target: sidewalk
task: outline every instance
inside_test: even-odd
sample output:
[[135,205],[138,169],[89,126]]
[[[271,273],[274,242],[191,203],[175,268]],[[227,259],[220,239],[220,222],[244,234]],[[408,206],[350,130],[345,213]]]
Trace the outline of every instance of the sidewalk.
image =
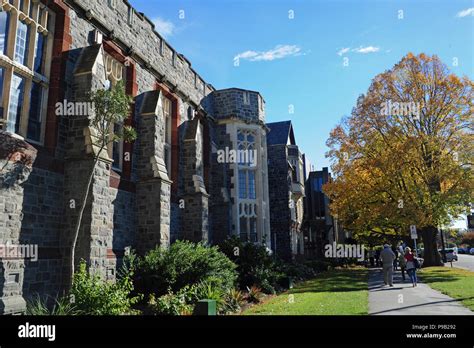
[[385,286],[383,282],[383,274],[381,268],[375,268],[369,270],[369,315],[474,315],[474,312],[463,306],[456,300],[435,290],[431,289],[428,285],[419,282],[417,287],[413,288],[407,274],[405,282],[403,282],[400,271],[394,272],[394,287]]

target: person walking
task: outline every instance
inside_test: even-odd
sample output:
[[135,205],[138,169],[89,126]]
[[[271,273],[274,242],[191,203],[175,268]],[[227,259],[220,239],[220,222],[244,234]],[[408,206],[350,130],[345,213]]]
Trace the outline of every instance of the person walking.
[[412,252],[410,247],[406,247],[405,251],[406,269],[409,276],[412,282],[413,287],[416,287],[417,285],[416,267],[415,262],[415,257]]
[[381,251],[377,248],[375,252],[375,261],[376,267],[380,267],[380,253]]
[[394,272],[397,271],[398,254],[396,247],[392,246],[392,250],[395,255],[395,257],[393,263],[393,268]]
[[375,267],[375,251],[372,249],[369,250],[369,255],[370,267]]
[[406,262],[405,258],[404,253],[400,252],[399,254],[399,258],[398,259],[401,272],[403,281],[405,281]]
[[392,250],[390,246],[386,244],[380,254],[380,258],[382,263],[384,280],[385,285],[390,285],[388,286],[393,287],[393,268],[395,257],[395,255]]

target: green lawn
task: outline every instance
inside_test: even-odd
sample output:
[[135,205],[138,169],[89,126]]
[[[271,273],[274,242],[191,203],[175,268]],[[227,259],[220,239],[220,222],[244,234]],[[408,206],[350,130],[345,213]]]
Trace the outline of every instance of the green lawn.
[[368,269],[356,268],[354,269],[342,269],[334,270],[323,273],[314,279],[297,285],[292,289],[273,298],[264,303],[252,307],[243,313],[245,315],[363,315],[368,314]]
[[456,299],[462,299],[462,304],[470,309],[474,312],[474,272],[461,269],[446,267],[431,267],[427,268],[424,268],[420,274],[420,279],[431,287],[447,295]]

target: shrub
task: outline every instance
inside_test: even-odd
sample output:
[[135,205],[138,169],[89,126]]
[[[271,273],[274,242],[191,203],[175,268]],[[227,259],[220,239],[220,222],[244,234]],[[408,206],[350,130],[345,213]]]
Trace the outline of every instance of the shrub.
[[50,315],[54,316],[77,315],[78,313],[76,309],[74,304],[72,304],[70,300],[65,297],[53,298],[53,306],[48,306],[48,298],[42,299],[38,296],[26,302],[27,303],[26,314],[34,316],[46,316]]
[[259,303],[263,295],[261,290],[258,286],[247,287],[248,292],[247,297],[248,302],[255,303]]
[[255,285],[259,287],[266,293],[274,293],[277,285],[282,277],[285,277],[285,274],[281,272],[275,257],[269,254],[267,250],[264,246],[251,243],[244,243],[234,236],[226,240],[221,246],[221,250],[233,261],[237,264],[237,268],[239,275],[238,279],[239,287],[242,289]]
[[208,247],[200,243],[197,244],[186,241],[178,241],[171,245],[169,249],[157,248],[149,252],[145,256],[138,264],[138,268],[136,274],[136,285],[139,291],[145,294],[153,293],[157,295],[162,295],[167,294],[169,290],[176,292],[188,285],[196,284],[200,282],[212,279],[214,281],[218,280],[220,286],[223,290],[233,288],[237,277],[236,268],[237,266],[216,247]]
[[206,280],[201,282],[195,286],[195,302],[207,299],[216,301],[217,310],[219,311],[222,307],[224,303],[224,292],[220,286],[218,282],[208,281],[210,280]]
[[310,279],[315,277],[317,273],[315,269],[307,264],[300,263],[296,262],[290,262],[292,263],[281,264],[281,272],[285,274],[286,276],[291,278],[296,281],[301,281]]
[[306,261],[305,264],[308,267],[312,269],[315,273],[320,272],[324,272],[328,270],[331,266],[332,265],[330,261],[312,260],[310,261]]
[[240,311],[242,306],[245,302],[245,295],[240,291],[236,289],[229,289],[224,296],[224,308],[226,313],[235,313]]
[[75,307],[80,314],[89,315],[115,315],[130,314],[134,313],[131,306],[138,302],[138,297],[130,298],[129,295],[133,289],[133,285],[131,279],[131,274],[124,275],[115,282],[109,282],[101,280],[99,276],[90,274],[87,269],[86,264],[83,260],[80,264],[78,272],[74,274],[73,283],[70,294],[71,299]]
[[175,294],[170,291],[169,293],[158,298],[156,298],[152,293],[148,303],[149,307],[153,314],[158,315],[191,315],[193,306],[187,303],[186,304],[186,299],[180,294]]

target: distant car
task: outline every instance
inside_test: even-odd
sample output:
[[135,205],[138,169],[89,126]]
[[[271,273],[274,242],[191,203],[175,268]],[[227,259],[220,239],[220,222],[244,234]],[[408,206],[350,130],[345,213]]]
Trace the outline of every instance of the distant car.
[[458,250],[458,254],[466,254],[467,252],[466,248],[459,247]]
[[471,248],[470,250],[470,254],[473,255],[474,255],[474,248]]
[[[446,248],[445,251],[446,256],[446,260],[447,262],[458,261],[458,257],[457,252],[455,248]],[[441,248],[439,251],[442,257],[443,251]]]

